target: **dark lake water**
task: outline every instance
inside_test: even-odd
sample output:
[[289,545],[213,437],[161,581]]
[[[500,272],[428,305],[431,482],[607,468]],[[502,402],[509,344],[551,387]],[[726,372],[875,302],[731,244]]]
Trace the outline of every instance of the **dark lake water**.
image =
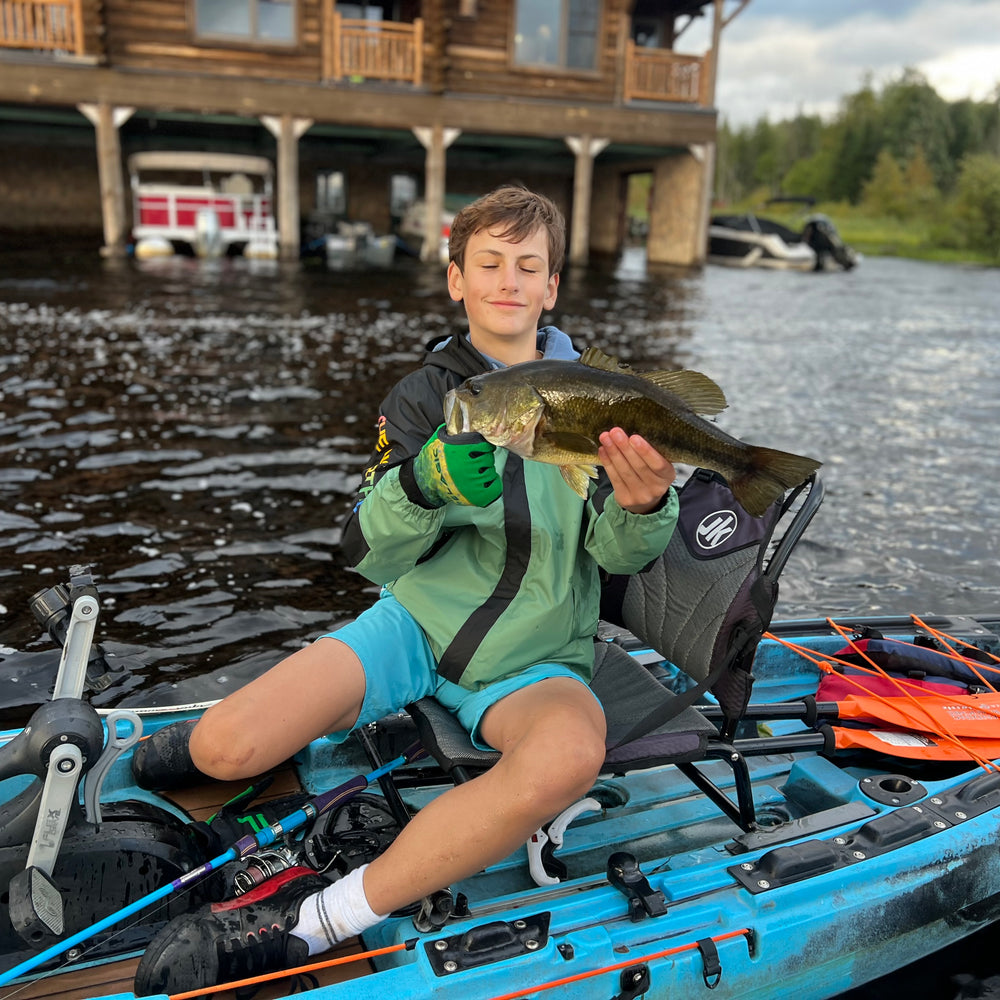
[[[89,564],[105,598],[98,638],[132,667],[131,704],[180,703],[218,697],[369,604],[376,590],[342,565],[338,529],[370,450],[378,402],[395,379],[418,363],[428,338],[458,328],[462,314],[446,293],[442,269],[407,260],[392,272],[331,272],[320,262],[284,265],[236,260],[102,261],[93,249],[8,248],[0,247],[0,709],[10,719],[47,697],[57,658],[27,608],[32,593],[65,581],[71,564]],[[828,499],[786,571],[777,616],[977,612],[1000,606],[1000,391],[1000,272],[889,259],[867,259],[851,274],[772,273],[711,268],[694,273],[647,267],[639,253],[564,274],[556,309],[548,316],[583,345],[597,345],[638,365],[699,368],[720,383],[731,402],[718,423],[743,439],[822,458]]]

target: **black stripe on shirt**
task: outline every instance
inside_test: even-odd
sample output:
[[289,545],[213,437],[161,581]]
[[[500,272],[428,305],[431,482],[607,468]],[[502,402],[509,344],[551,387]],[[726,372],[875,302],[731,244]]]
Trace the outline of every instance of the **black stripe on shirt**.
[[494,590],[482,605],[473,612],[461,627],[441,657],[437,669],[439,674],[454,683],[458,683],[462,675],[486,636],[517,595],[529,564],[531,553],[531,521],[522,459],[514,454],[508,454],[503,477],[504,524],[506,547],[505,564]]

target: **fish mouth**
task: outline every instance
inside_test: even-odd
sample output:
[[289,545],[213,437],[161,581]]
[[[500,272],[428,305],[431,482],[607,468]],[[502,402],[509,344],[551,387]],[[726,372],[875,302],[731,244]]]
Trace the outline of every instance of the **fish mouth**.
[[471,424],[466,403],[459,399],[456,390],[449,390],[445,397],[444,406],[445,423],[447,433],[451,434],[468,433],[471,429]]

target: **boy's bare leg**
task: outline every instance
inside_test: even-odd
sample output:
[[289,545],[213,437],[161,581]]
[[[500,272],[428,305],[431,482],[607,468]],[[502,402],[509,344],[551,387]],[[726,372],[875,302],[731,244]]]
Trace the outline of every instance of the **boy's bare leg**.
[[[374,913],[390,913],[504,858],[525,842],[537,829],[590,790],[604,760],[605,720],[597,701],[583,683],[566,678],[551,678],[509,695],[488,710],[481,725],[482,737],[504,755],[489,772],[445,792],[419,811],[384,854],[370,864],[364,874],[365,895]],[[190,744],[193,761],[203,772],[224,780],[253,776],[278,765],[319,735],[349,728],[358,717],[365,690],[364,672],[353,650],[335,639],[322,639],[295,653],[206,712],[192,734]]]
[[370,864],[364,874],[364,892],[374,913],[389,913],[506,857],[543,825],[589,790],[605,761],[605,720],[596,699],[582,683],[568,678],[551,678],[509,695],[488,710],[481,725],[483,739],[504,753],[501,761],[488,772],[439,796],[418,812],[384,854]]
[[258,775],[282,763],[313,739],[332,732],[349,729],[358,717],[365,694],[365,675],[360,661],[350,647],[334,638],[322,638],[287,657],[265,673],[205,711],[190,738],[190,752],[195,765],[204,773],[224,781]]

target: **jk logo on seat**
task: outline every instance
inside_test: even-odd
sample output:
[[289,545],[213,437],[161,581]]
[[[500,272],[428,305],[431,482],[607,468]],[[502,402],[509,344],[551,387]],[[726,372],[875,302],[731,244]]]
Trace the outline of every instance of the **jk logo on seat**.
[[705,549],[713,549],[722,544],[732,536],[737,527],[737,514],[731,510],[719,510],[704,517],[698,525],[696,532],[697,545]]

